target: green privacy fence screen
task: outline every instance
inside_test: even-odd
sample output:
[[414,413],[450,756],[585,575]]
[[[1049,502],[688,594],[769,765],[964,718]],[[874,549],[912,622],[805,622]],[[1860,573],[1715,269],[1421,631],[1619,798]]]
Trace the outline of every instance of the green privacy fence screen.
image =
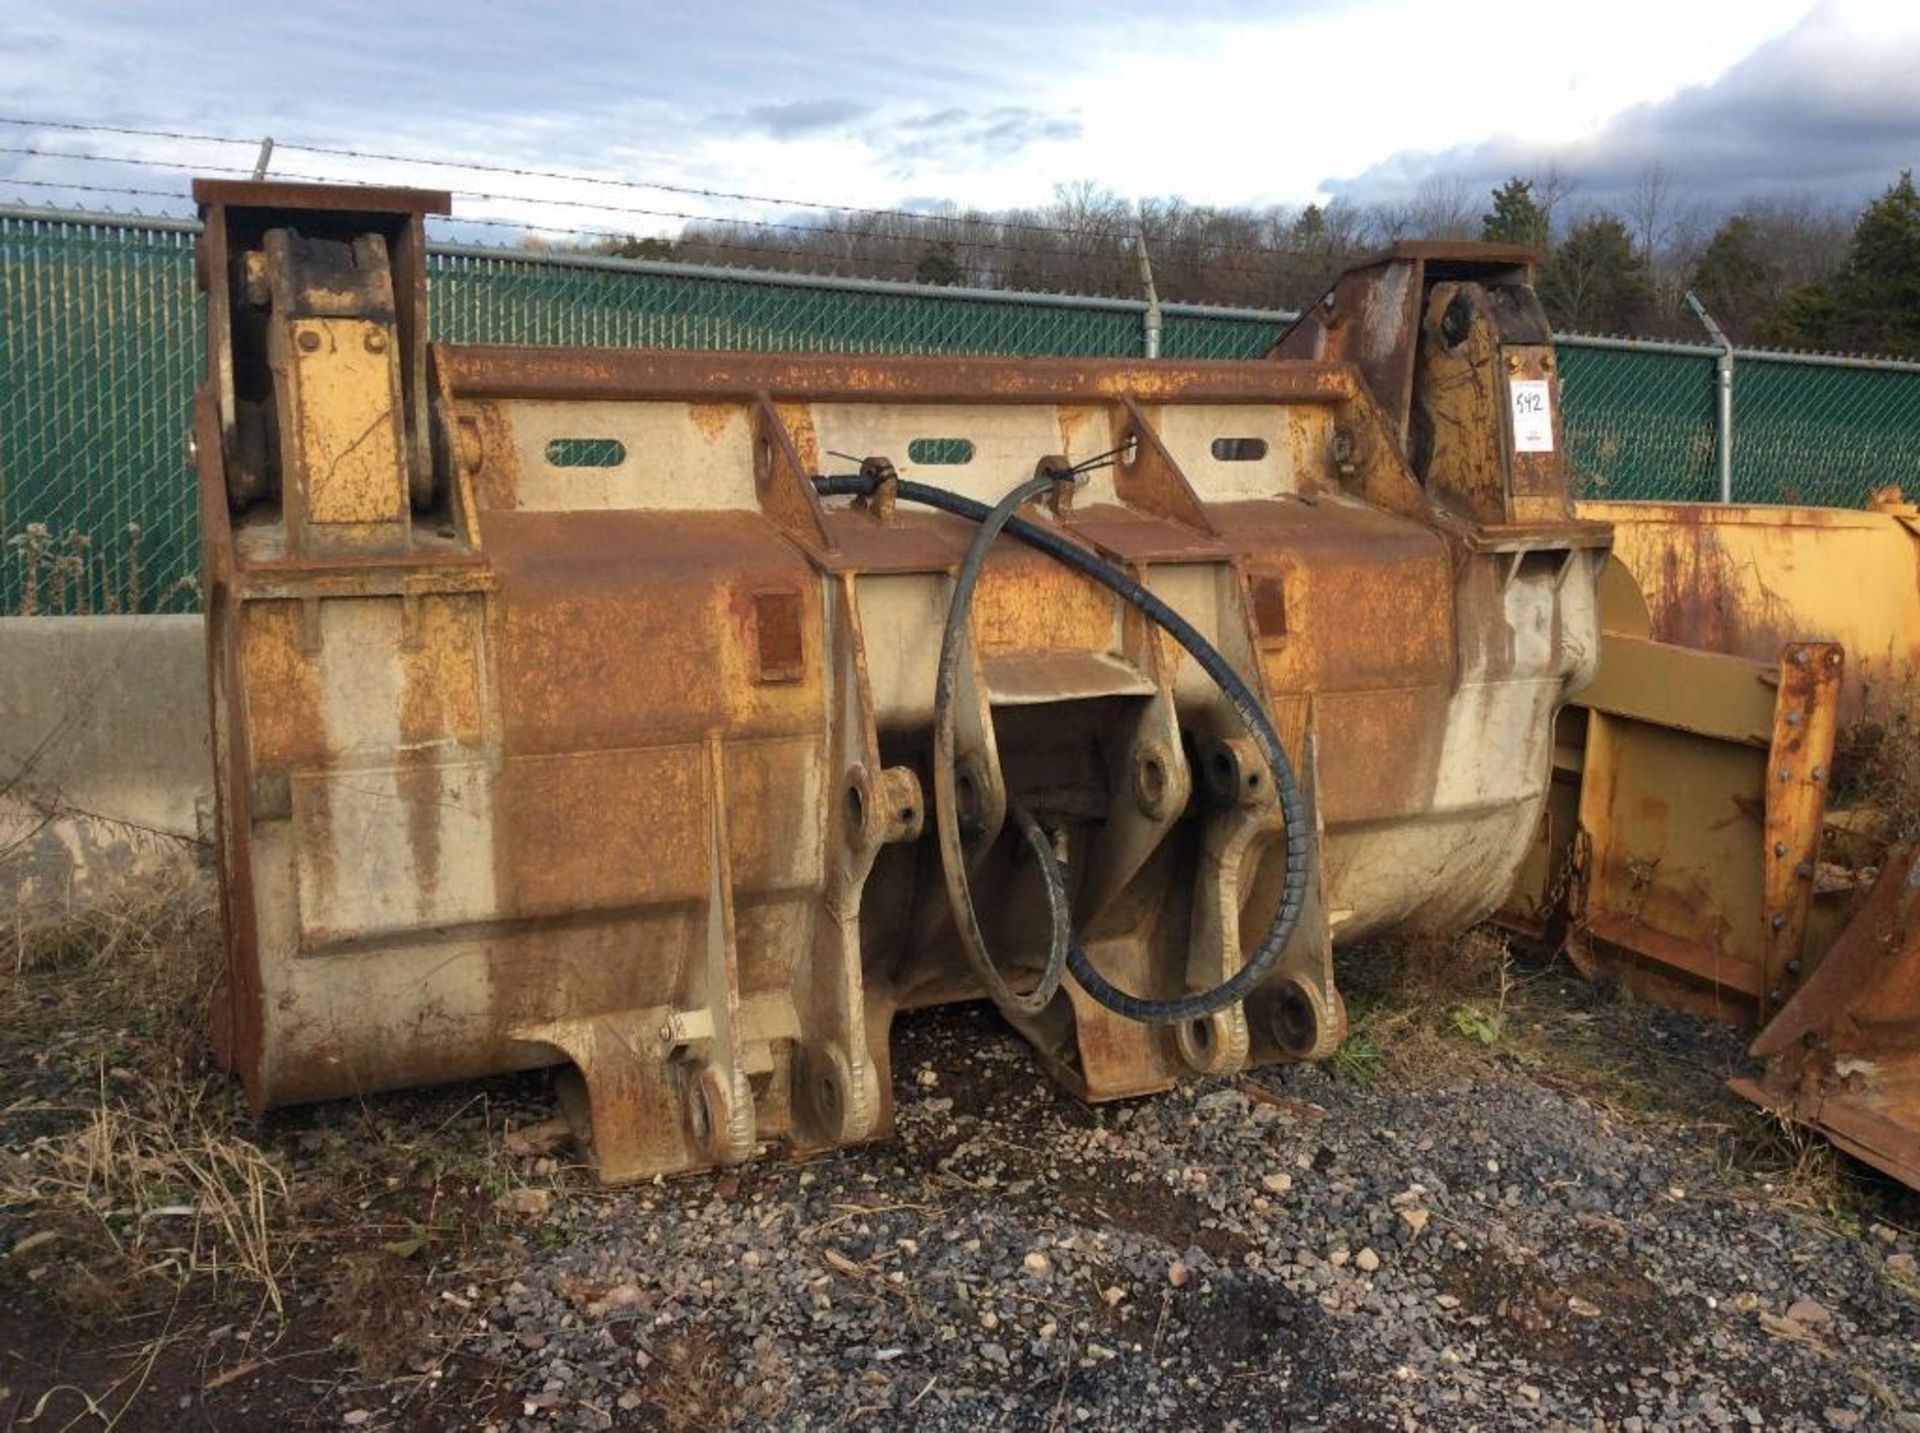
[[[193,223],[0,209],[0,585],[0,611],[191,610],[198,602],[195,501],[185,439],[201,358],[199,305],[193,288]],[[1116,356],[1142,352],[1144,305],[1117,299],[977,292],[438,245],[429,261],[434,336],[460,342],[644,345],[812,351],[960,352]],[[1858,506],[1872,486],[1920,478],[1920,368],[1741,353],[1736,364],[1733,452],[1736,500]],[[1565,438],[1583,493],[1616,498],[1711,501],[1715,495],[1714,355],[1708,348],[1561,338]],[[1246,358],[1262,354],[1285,321],[1282,314],[1173,305],[1166,310],[1161,352],[1172,358]]]

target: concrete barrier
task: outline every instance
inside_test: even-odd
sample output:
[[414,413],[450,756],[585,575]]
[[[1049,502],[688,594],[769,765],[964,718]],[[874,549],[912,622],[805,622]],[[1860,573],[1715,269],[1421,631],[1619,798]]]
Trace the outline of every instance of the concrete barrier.
[[0,617],[0,913],[40,913],[104,895],[131,877],[192,865],[203,859],[213,805],[202,621],[199,616]]

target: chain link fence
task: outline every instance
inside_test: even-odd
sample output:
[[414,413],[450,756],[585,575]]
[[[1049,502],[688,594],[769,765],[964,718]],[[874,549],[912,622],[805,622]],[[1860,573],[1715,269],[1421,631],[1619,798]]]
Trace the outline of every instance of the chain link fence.
[[198,606],[197,510],[187,440],[201,351],[201,321],[193,274],[194,227],[135,223],[60,224],[0,217],[0,545],[0,613],[190,610]]
[[[1732,395],[1732,501],[1739,503],[1861,507],[1874,487],[1904,483],[1911,496],[1920,486],[1920,364],[1741,349],[1734,354]],[[1581,495],[1623,500],[1717,502],[1716,348],[1701,346],[1562,335],[1556,338],[1569,459]]]
[[[190,222],[0,210],[0,612],[192,610],[198,604],[196,503],[185,441],[203,351]],[[457,342],[1130,357],[1142,353],[1145,304],[1132,300],[963,290],[438,244],[429,259],[433,336]],[[1860,506],[1871,487],[1920,478],[1920,366],[1741,352],[1734,385],[1735,500]],[[1715,350],[1704,347],[1564,337],[1559,342],[1566,442],[1580,492],[1609,498],[1711,501],[1716,497]],[[1168,358],[1252,358],[1264,353],[1289,315],[1166,304],[1161,349]]]

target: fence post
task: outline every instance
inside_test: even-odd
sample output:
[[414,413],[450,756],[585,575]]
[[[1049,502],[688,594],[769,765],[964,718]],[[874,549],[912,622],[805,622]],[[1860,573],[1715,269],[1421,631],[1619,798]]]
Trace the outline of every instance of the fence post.
[[1686,302],[1701,322],[1719,350],[1716,360],[1716,449],[1718,464],[1719,501],[1723,504],[1732,503],[1733,344],[1690,289],[1685,295]]
[[1160,302],[1154,282],[1144,232],[1140,230],[1135,237],[1140,276],[1145,295],[1146,307],[1143,317],[1143,333],[1144,355],[1148,360],[1160,358],[1163,318]]

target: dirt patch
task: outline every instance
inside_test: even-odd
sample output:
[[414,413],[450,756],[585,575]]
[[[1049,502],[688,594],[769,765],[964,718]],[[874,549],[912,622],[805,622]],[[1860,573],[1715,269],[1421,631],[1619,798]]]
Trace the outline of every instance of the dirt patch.
[[1568,1274],[1551,1274],[1533,1262],[1517,1262],[1491,1252],[1477,1252],[1450,1265],[1439,1282],[1446,1291],[1459,1298],[1467,1317],[1484,1316],[1518,1342],[1524,1342],[1534,1360],[1565,1373],[1577,1373],[1599,1362],[1645,1362],[1682,1339],[1685,1333],[1675,1308],[1643,1274],[1619,1267]]

